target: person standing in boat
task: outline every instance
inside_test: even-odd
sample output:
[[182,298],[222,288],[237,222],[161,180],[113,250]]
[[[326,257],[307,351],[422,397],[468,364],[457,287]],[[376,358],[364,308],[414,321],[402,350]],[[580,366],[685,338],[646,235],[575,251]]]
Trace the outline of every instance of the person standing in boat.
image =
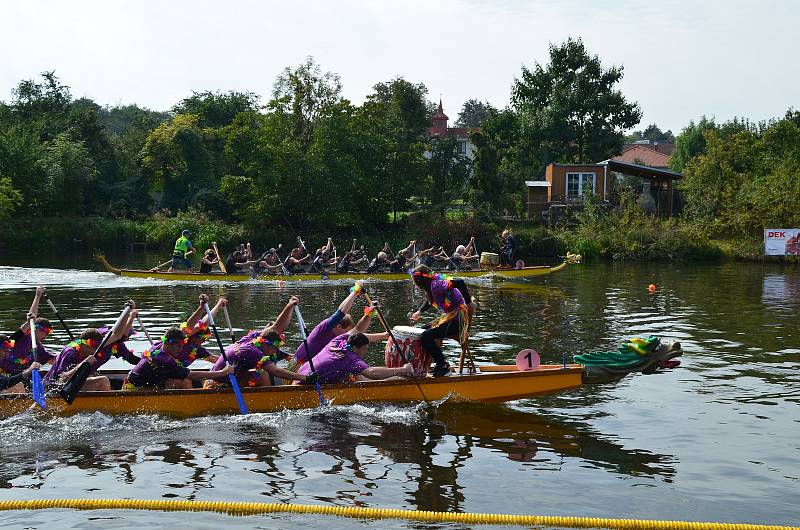
[[172,272],[174,268],[184,267],[190,271],[192,268],[192,262],[186,257],[194,251],[194,248],[190,240],[191,234],[189,230],[183,230],[181,236],[176,240],[172,258],[172,263],[167,272]]
[[[376,310],[376,306],[371,305],[364,308],[364,315],[354,327],[347,332],[337,336],[327,343],[318,354],[313,357],[316,376],[321,384],[338,384],[358,381],[381,380],[399,376],[413,376],[413,367],[409,362],[400,368],[372,367],[364,361],[363,357],[368,353],[369,343],[388,340],[388,332],[373,334],[365,333],[371,322],[371,318]],[[305,363],[297,372],[302,375],[311,375],[310,363]]]
[[[34,332],[36,337],[37,351],[37,361],[42,365],[50,362],[55,358],[43,344],[44,339],[52,332],[52,326],[48,319],[37,317],[38,308],[41,298],[46,292],[46,288],[39,286],[36,290],[32,304],[21,327],[8,337],[7,350],[5,354],[0,357],[0,376],[9,377],[21,374],[34,362],[31,353],[31,337],[30,320],[34,320]],[[8,390],[12,392],[25,392],[24,385],[18,384]]]
[[510,267],[514,265],[514,257],[517,247],[517,242],[510,229],[506,228],[501,235],[500,264],[502,266],[508,266]]
[[313,358],[334,338],[350,331],[354,326],[350,311],[355,301],[363,292],[363,286],[362,282],[356,282],[348,295],[341,303],[337,310],[327,318],[317,324],[308,336],[306,341],[299,346],[294,354],[294,361],[298,363],[306,363],[309,358]]
[[451,366],[447,362],[441,349],[436,343],[437,339],[451,338],[457,340],[464,348],[468,343],[469,323],[475,306],[465,283],[462,279],[455,279],[439,274],[433,273],[430,268],[424,265],[420,265],[414,269],[412,276],[415,285],[425,293],[426,299],[422,306],[409,317],[415,322],[420,320],[422,313],[433,307],[439,310],[440,316],[428,325],[420,337],[421,345],[424,351],[429,354],[435,363],[432,373],[433,377],[439,377],[449,375]]
[[129,300],[127,304],[132,308],[127,318],[118,328],[100,351],[95,351],[98,345],[102,342],[104,334],[108,332],[110,328],[89,328],[83,331],[78,339],[71,342],[63,348],[54,361],[53,366],[44,377],[43,383],[46,388],[62,385],[73,376],[79,364],[86,362],[90,364],[93,373],[86,380],[80,391],[111,391],[111,385],[108,377],[97,374],[97,370],[112,357],[121,358],[134,366],[141,360],[124,344],[133,333],[133,327],[137,314],[133,300]]

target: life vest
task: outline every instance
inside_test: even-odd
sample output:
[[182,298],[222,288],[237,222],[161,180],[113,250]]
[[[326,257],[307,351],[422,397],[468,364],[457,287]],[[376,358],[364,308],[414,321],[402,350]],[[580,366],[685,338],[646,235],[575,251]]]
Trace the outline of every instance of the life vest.
[[177,257],[185,258],[186,254],[189,250],[191,246],[191,242],[184,236],[182,236],[176,240],[173,255]]

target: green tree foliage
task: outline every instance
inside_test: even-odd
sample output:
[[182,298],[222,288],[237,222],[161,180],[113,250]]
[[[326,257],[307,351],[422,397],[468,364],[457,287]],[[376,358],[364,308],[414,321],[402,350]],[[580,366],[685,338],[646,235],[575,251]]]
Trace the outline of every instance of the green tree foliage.
[[85,212],[87,207],[94,202],[93,197],[89,196],[94,186],[98,173],[90,153],[83,141],[73,141],[67,133],[61,133],[52,140],[45,144],[41,157],[37,163],[44,176],[45,206],[59,212],[79,214]]
[[173,114],[192,114],[197,116],[201,127],[219,128],[230,124],[239,113],[246,112],[255,112],[258,108],[258,96],[251,92],[240,92],[232,91],[225,93],[207,91],[205,92],[193,92],[192,96],[184,99],[172,108]]
[[434,137],[430,139],[428,150],[428,178],[426,182],[427,193],[425,194],[434,208],[443,214],[447,205],[456,198],[465,196],[465,188],[469,174],[470,166],[469,159],[464,155],[458,153],[457,139],[450,137]]
[[455,124],[460,127],[481,127],[483,123],[489,115],[490,111],[495,109],[486,101],[482,101],[475,99],[470,99],[464,102]]
[[670,167],[676,171],[682,172],[684,167],[693,157],[705,152],[706,142],[704,135],[706,131],[715,130],[717,127],[713,119],[709,119],[703,116],[698,123],[691,121],[687,127],[683,129],[681,133],[676,139],[676,147],[670,158]]
[[642,140],[648,140],[651,142],[674,142],[675,140],[674,136],[671,130],[668,130],[664,132],[654,123],[649,125],[642,131],[635,131],[624,138],[625,143],[631,143]]
[[623,67],[603,68],[598,56],[589,54],[581,39],[571,39],[560,45],[549,45],[550,63],[544,66],[536,63],[533,69],[523,67],[521,76],[513,82],[511,99],[514,110],[519,114],[523,155],[523,163],[530,164],[538,174],[550,162],[580,163],[595,162],[610,158],[620,151],[623,138],[622,132],[638,124],[642,114],[637,103],[628,102],[616,86],[623,77]]
[[23,197],[21,192],[13,187],[12,183],[10,178],[0,176],[0,221],[4,221],[9,217],[16,207],[20,205]]
[[715,234],[757,234],[766,227],[787,227],[800,225],[800,179],[796,178],[800,170],[800,129],[792,119],[784,119],[756,126],[736,119],[715,129],[706,130],[703,136],[705,145],[704,151],[690,159],[684,168],[684,178],[680,185],[687,202],[686,212],[689,218]]

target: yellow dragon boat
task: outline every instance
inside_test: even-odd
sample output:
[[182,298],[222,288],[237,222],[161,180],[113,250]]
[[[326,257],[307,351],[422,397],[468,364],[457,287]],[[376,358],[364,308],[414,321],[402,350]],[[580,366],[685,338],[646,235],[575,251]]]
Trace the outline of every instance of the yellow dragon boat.
[[[580,387],[582,383],[583,366],[577,365],[543,365],[534,370],[520,371],[515,366],[491,365],[479,367],[476,374],[454,375],[442,378],[402,379],[321,386],[326,400],[336,405],[376,402],[405,403],[429,401],[472,402],[505,402]],[[151,391],[96,391],[79,393],[71,405],[56,395],[47,396],[47,413],[66,416],[87,412],[100,412],[110,414],[128,414],[153,413],[181,417],[187,417],[217,414],[238,414],[239,410],[235,396],[230,388]],[[315,408],[320,405],[314,386],[282,385],[273,387],[246,388],[242,389],[244,399],[250,412],[274,412],[289,409]],[[0,418],[10,417],[32,409],[33,402],[29,394],[0,394]],[[111,376],[123,376],[123,372],[102,372]]]
[[[409,274],[405,273],[378,272],[372,273],[354,271],[345,273],[333,272],[314,273],[308,272],[288,274],[260,274],[254,277],[249,274],[240,273],[234,274],[224,274],[220,272],[205,274],[197,272],[167,272],[136,269],[122,269],[114,267],[102,254],[98,254],[94,257],[107,271],[125,277],[168,280],[189,281],[245,281],[254,279],[268,281],[339,280],[409,280]],[[462,278],[485,277],[503,279],[514,279],[535,277],[554,273],[562,270],[572,263],[579,263],[580,255],[568,254],[562,263],[554,266],[530,266],[519,268],[498,267],[453,271],[452,274]]]

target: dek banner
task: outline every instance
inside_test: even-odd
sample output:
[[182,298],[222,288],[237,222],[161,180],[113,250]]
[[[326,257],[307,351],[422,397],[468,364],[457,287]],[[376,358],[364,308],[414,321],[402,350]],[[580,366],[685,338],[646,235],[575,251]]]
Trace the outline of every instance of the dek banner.
[[765,249],[765,255],[800,255],[800,229],[765,229],[764,241]]

